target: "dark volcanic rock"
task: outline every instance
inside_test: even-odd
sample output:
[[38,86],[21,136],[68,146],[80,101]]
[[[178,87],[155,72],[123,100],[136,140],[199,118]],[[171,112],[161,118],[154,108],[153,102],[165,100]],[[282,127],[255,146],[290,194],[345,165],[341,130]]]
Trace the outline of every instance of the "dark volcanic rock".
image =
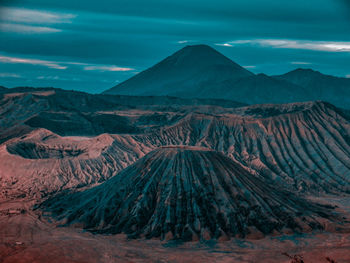
[[242,237],[249,236],[257,237],[266,234],[288,231],[308,231],[312,229],[322,229],[322,218],[333,218],[329,210],[319,205],[308,202],[286,191],[275,188],[252,175],[239,164],[218,152],[200,147],[172,146],[156,149],[103,184],[94,188],[81,192],[56,196],[43,203],[43,208],[48,211],[58,220],[64,220],[66,224],[76,224],[92,232],[110,234],[125,233],[131,237],[137,237],[190,240],[238,236]]

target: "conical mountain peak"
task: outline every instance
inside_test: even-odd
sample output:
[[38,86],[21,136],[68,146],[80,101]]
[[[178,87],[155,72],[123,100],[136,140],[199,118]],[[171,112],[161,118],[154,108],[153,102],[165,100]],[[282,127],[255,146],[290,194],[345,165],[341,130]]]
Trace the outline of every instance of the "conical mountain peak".
[[202,44],[197,44],[199,45],[188,45],[179,50],[172,55],[173,56],[181,55],[184,56],[190,56],[188,57],[201,55],[206,56],[217,56],[221,58],[222,59],[224,58],[232,62],[232,61],[213,48],[211,46]]
[[246,70],[210,46],[202,44],[198,45],[190,45],[186,46],[175,53],[171,56],[164,60],[161,64],[168,63],[175,60],[177,66],[183,66],[185,65],[194,68],[201,68],[218,66],[220,65],[232,67],[232,74],[239,73],[233,71],[243,71],[247,73],[247,76],[250,75],[247,70]]
[[326,216],[331,218],[330,211],[323,207],[306,201],[280,189],[274,188],[255,176],[249,173],[244,167],[218,152],[204,148],[183,146],[170,146],[156,149],[103,184],[85,191],[56,197],[44,203],[45,209],[52,212],[53,216],[70,224],[75,223],[92,232],[111,234],[124,233],[131,237],[190,240],[225,237],[269,234],[274,231],[283,232],[285,228],[294,231],[322,228],[316,218]]
[[217,52],[216,50],[208,45],[204,44],[198,44],[196,45],[187,45],[183,48],[180,50],[189,50],[198,51],[202,51],[206,52],[211,51]]
[[197,97],[203,87],[213,83],[222,82],[227,80],[238,79],[255,75],[234,62],[208,45],[189,45],[181,49],[150,68],[119,84],[113,88],[104,92],[109,94],[132,95],[166,95],[184,97]]

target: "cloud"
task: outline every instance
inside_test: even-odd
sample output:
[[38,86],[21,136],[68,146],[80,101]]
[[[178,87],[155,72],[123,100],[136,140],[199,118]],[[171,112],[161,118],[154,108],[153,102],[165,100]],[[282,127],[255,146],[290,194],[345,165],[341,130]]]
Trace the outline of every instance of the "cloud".
[[107,71],[131,71],[135,69],[131,68],[127,68],[114,66],[99,66],[95,65],[93,66],[88,66],[84,67],[84,70],[90,71],[90,70]]
[[217,43],[214,45],[219,46],[230,47],[234,46],[228,43]]
[[294,61],[289,64],[296,65],[310,65],[313,63],[307,62],[298,61]]
[[38,80],[51,80],[55,81],[57,80],[66,81],[81,81],[81,79],[79,78],[73,77],[75,78],[66,78],[58,76],[54,76],[49,75],[45,76],[39,76],[35,78]]
[[249,69],[253,69],[257,67],[253,65],[248,65],[250,66],[243,66],[243,68]]
[[[232,45],[230,45],[233,44],[247,44],[252,43],[252,40],[237,40],[229,42],[230,43],[232,43],[230,44],[229,45],[234,46]],[[226,44],[228,44],[229,43],[225,43]]]
[[0,62],[5,63],[11,63],[37,65],[44,66],[49,68],[58,69],[65,69],[68,67],[59,64],[56,62],[44,60],[36,59],[20,58],[16,57],[4,56],[0,55]]
[[199,42],[196,40],[180,40],[182,41],[178,41],[175,43],[180,44],[189,44]]
[[22,76],[18,74],[10,73],[0,73],[0,77],[3,78],[22,78]]
[[76,16],[77,15],[71,14],[61,13],[48,11],[44,10],[37,10],[21,8],[4,7],[0,8],[1,14],[0,20],[4,21],[20,23],[33,24],[50,24],[67,23],[71,23]]
[[58,80],[61,78],[58,76],[38,76],[37,79],[40,80]]
[[0,8],[0,31],[5,32],[28,33],[55,33],[63,31],[62,30],[47,25],[68,23],[72,23],[72,21],[77,15],[63,13],[51,12],[44,10],[38,10],[19,8],[8,7]]
[[0,31],[4,32],[8,32],[27,33],[54,33],[61,32],[62,30],[54,28],[49,27],[33,26],[29,25],[15,24],[4,23],[0,24]]
[[233,45],[243,45],[247,44],[252,45],[257,45],[265,47],[270,47],[284,49],[298,49],[318,51],[335,52],[350,52],[350,42],[325,41],[298,40],[280,39],[255,39],[251,40],[237,40],[228,42],[228,44]]
[[62,62],[37,59],[27,58],[23,58],[8,56],[0,55],[0,63],[25,64],[43,66],[54,69],[60,69],[60,70],[69,68],[67,67],[69,66],[73,66],[82,67],[84,70],[89,71],[108,71],[112,72],[121,71],[132,71],[135,69],[128,67],[121,67],[113,65],[106,65],[94,64],[78,62],[60,61]]

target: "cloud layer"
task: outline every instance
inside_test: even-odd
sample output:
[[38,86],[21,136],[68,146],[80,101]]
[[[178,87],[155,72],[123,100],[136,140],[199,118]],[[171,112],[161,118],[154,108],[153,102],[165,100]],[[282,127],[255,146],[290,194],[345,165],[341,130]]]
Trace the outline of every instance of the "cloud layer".
[[72,19],[74,19],[77,15],[54,12],[52,12],[45,10],[40,10],[20,8],[4,7],[0,9],[2,13],[1,20],[6,21],[19,23],[34,24],[49,24],[68,23],[72,23]]
[[76,89],[94,92],[109,88],[118,81],[122,81],[130,77],[135,73],[147,68],[184,46],[202,43],[214,46],[222,53],[255,73],[280,74],[299,67],[311,67],[322,72],[339,76],[346,76],[350,74],[350,32],[350,10],[344,0],[303,0],[285,1],[237,0],[233,1],[221,0],[179,0],[175,1],[153,0],[146,1],[142,0],[94,1],[62,0],[58,1],[36,0],[3,0],[0,4],[0,72],[16,74],[25,78],[17,78],[6,75],[0,75],[0,85],[9,86],[31,85],[36,86],[52,85],[61,88]]
[[282,39],[253,39],[251,40],[236,40],[221,44],[215,44],[220,46],[233,47],[237,45],[259,45],[264,47],[268,47],[288,49],[298,49],[319,51],[334,52],[350,52],[350,42],[325,41],[300,40]]
[[62,13],[52,12],[45,10],[37,10],[21,8],[7,7],[2,7],[0,10],[0,31],[4,32],[27,33],[27,34],[34,33],[54,33],[61,32],[62,30],[51,26],[57,24],[72,23],[72,21],[77,15]]
[[92,64],[77,62],[62,62],[44,60],[27,58],[23,58],[15,57],[0,55],[0,62],[4,63],[21,64],[28,64],[38,66],[42,66],[47,67],[52,69],[56,69],[63,70],[67,69],[69,65],[82,66],[84,70],[93,71],[91,70],[104,71],[131,71],[135,69],[131,68],[123,67],[118,67],[114,65],[100,65]]

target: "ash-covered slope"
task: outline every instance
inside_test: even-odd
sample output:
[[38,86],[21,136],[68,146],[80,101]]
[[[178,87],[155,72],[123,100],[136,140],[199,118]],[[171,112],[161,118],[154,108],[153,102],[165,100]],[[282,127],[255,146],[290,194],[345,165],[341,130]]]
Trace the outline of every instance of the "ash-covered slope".
[[232,158],[273,182],[280,183],[293,189],[304,192],[330,192],[336,193],[340,191],[350,192],[350,123],[344,114],[335,107],[327,103],[321,102],[310,102],[279,105],[259,105],[237,108],[230,114],[213,115],[203,114],[192,114],[170,127],[166,127],[157,132],[145,135],[132,137],[137,141],[149,146],[174,145],[186,144],[206,147],[223,152]]
[[284,80],[304,88],[309,94],[308,100],[324,100],[329,102],[339,107],[349,109],[350,101],[350,78],[345,78],[337,77],[323,74],[317,71],[310,69],[302,69],[300,68],[282,75],[276,76],[274,77],[279,79]]
[[76,224],[92,232],[113,234],[124,233],[132,237],[191,240],[200,238],[204,239],[213,238],[267,234],[288,231],[309,231],[313,229],[322,229],[322,220],[333,217],[328,209],[299,198],[292,194],[270,186],[248,172],[242,166],[219,152],[199,147],[174,146],[156,149],[103,184],[94,188],[81,192],[57,196],[44,202],[43,209],[51,212],[57,220],[64,220],[66,224]]
[[[105,134],[95,137],[62,137],[45,130],[40,129],[25,136],[9,140],[0,146],[0,177],[4,186],[12,191],[23,192],[34,194],[42,192],[44,194],[72,187],[89,185],[106,180],[157,147],[171,145],[184,145],[201,146],[219,151],[248,168],[251,172],[272,183],[305,193],[329,193],[350,192],[350,123],[346,116],[331,104],[320,102],[312,102],[278,105],[259,105],[233,109],[225,113],[212,114],[206,113],[184,113],[176,122],[169,125],[160,117],[160,122],[163,126],[155,128],[152,132],[137,134]],[[95,145],[101,145],[100,150],[96,151]],[[152,119],[145,119],[146,123],[151,123]]]
[[139,145],[128,136],[123,137],[116,135],[103,134],[96,137],[62,137],[44,129],[39,129],[29,133],[24,136],[10,140],[0,146],[0,184],[1,188],[0,199],[8,199],[20,197],[39,198],[48,194],[67,189],[74,189],[78,187],[89,186],[105,181],[127,166],[140,158],[152,149],[142,145]]

